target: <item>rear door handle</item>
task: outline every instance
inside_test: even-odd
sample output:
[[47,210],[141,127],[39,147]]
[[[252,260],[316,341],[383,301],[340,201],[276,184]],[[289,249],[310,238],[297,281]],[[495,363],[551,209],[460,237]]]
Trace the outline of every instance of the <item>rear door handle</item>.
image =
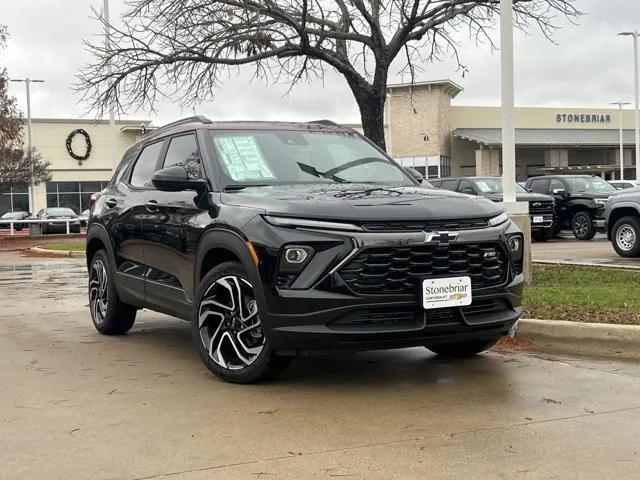
[[117,200],[114,198],[109,198],[105,203],[105,204],[108,208],[112,208],[116,206],[117,204]]
[[150,200],[146,202],[145,206],[148,212],[156,212],[158,208],[158,202],[154,200]]

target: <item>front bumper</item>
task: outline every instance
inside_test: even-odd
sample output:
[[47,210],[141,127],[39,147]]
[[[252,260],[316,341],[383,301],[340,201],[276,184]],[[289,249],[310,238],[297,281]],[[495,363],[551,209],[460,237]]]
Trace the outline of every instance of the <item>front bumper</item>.
[[540,230],[544,230],[551,229],[553,225],[554,221],[554,214],[530,214],[530,222],[532,231]]
[[[272,261],[265,262],[259,272],[263,286],[264,297],[260,303],[261,319],[265,333],[271,346],[283,354],[299,354],[340,350],[363,350],[406,347],[478,339],[490,339],[506,333],[522,314],[521,301],[524,275],[512,269],[511,260],[506,268],[508,274],[500,285],[473,289],[473,302],[471,306],[425,310],[418,303],[417,289],[415,294],[357,294],[350,290],[340,278],[340,267],[364,249],[374,247],[425,244],[425,232],[379,233],[351,233],[316,231],[269,226],[269,231],[260,230],[262,239],[278,245],[275,249],[252,239],[253,245],[259,244],[259,256],[272,255]],[[277,256],[273,255],[284,245],[293,243],[325,245],[326,249],[316,255],[294,283],[292,288],[277,288],[276,273],[265,265],[277,265]],[[484,242],[503,242],[506,234],[520,232],[512,223],[476,230],[459,231],[455,242],[465,243]]]

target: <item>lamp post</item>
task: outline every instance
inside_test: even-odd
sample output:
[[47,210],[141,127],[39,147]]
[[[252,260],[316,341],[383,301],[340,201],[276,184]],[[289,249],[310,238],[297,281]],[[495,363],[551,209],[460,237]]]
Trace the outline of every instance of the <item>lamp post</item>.
[[500,44],[501,66],[501,84],[502,150],[502,175],[503,203],[508,204],[514,204],[516,200],[515,182],[516,178],[515,163],[515,140],[514,117],[514,78],[513,55],[513,0],[500,0]]
[[634,78],[635,100],[635,165],[636,181],[640,180],[640,111],[638,69],[638,37],[640,34],[637,29],[631,32],[622,32],[617,35],[626,36],[633,36],[634,44]]
[[620,180],[624,180],[624,157],[623,134],[622,107],[631,103],[629,102],[618,101],[616,102],[611,102],[612,105],[618,105],[619,109],[619,146],[620,168]]
[[33,174],[33,157],[31,157],[32,153],[32,120],[31,113],[30,90],[30,83],[44,83],[44,80],[25,78],[23,79],[11,79],[12,82],[20,82],[25,84],[26,90],[27,118],[27,149],[30,156],[30,190],[29,195],[31,212],[35,212],[35,188]]
[[[114,171],[118,161],[116,150],[116,140],[117,142],[115,126],[115,113],[112,103],[109,107],[109,121],[111,137],[111,152],[113,169]],[[109,4],[109,0],[103,0],[103,14],[105,26],[104,28],[105,44],[105,49],[109,49],[110,37],[110,23]],[[112,70],[109,64],[107,66],[107,72],[109,76]]]

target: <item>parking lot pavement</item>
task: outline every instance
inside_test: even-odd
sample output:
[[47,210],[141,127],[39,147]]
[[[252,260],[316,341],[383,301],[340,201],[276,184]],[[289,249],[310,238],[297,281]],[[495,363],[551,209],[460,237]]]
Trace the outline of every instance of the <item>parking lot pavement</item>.
[[422,348],[298,360],[281,378],[270,383],[251,386],[230,385],[217,380],[206,371],[191,347],[188,324],[157,314],[143,311],[130,335],[104,338],[93,330],[86,305],[84,268],[81,261],[49,262],[40,259],[10,264],[0,257],[0,478],[21,479],[300,479],[345,477],[351,479],[497,478],[637,478],[640,461],[640,365],[573,358],[554,358],[529,352],[497,351],[459,362],[439,360]]
[[592,264],[606,266],[613,266],[631,268],[640,268],[640,258],[628,258],[622,257],[616,254],[610,242],[601,236],[598,237],[589,241],[579,241],[573,238],[566,238],[551,240],[547,242],[536,242],[532,243],[532,261],[537,262],[553,262],[579,264]]

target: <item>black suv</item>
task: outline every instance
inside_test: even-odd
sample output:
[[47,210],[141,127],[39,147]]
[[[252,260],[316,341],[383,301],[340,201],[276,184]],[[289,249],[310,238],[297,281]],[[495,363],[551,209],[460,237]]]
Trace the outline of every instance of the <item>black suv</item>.
[[[554,198],[548,195],[529,193],[520,185],[516,183],[516,201],[528,202],[532,237],[536,241],[546,241],[553,237],[554,219]],[[429,182],[435,187],[472,195],[480,195],[496,202],[503,202],[502,181],[500,177],[444,177],[439,179],[433,179]]]
[[251,382],[274,374],[285,367],[293,355],[337,351],[424,346],[443,356],[469,356],[487,349],[509,330],[521,313],[523,235],[498,206],[489,200],[424,188],[380,149],[351,129],[327,123],[214,122],[196,116],[158,129],[127,150],[111,181],[92,205],[87,236],[90,310],[96,329],[103,334],[125,334],[132,326],[138,309],[145,307],[190,321],[195,346],[206,366],[217,376],[232,382]]
[[532,192],[552,195],[555,200],[557,221],[555,234],[559,233],[563,226],[571,229],[576,239],[583,240],[591,240],[598,230],[604,231],[604,210],[610,195],[615,193],[616,189],[604,179],[595,176],[581,175],[554,175],[532,177],[527,180],[526,189]]

